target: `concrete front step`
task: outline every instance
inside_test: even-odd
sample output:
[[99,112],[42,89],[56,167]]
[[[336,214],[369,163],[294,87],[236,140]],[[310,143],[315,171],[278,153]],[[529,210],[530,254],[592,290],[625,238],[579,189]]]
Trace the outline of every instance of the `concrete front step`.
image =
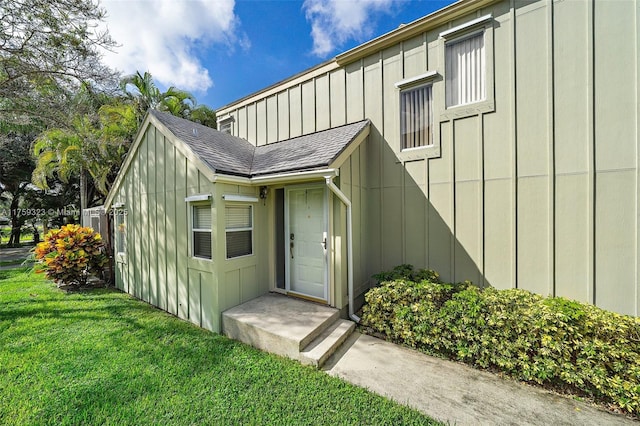
[[259,349],[298,360],[304,363],[320,367],[324,362],[349,335],[355,327],[354,323],[340,319],[338,309],[277,294],[266,294],[222,313],[222,325],[223,333],[231,338],[251,345]]
[[312,342],[300,352],[300,358],[301,363],[317,367],[321,367],[325,362],[349,336],[355,330],[355,323],[347,320],[339,319],[328,327]]

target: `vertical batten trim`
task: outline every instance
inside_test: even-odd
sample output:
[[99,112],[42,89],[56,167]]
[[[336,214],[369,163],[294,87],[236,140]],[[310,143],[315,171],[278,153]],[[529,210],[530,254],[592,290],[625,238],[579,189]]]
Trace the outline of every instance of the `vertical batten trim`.
[[[177,151],[174,145],[172,143],[173,157],[173,161],[172,174],[173,180],[174,202],[174,216],[172,219],[174,224],[173,228],[173,241],[175,241],[177,247],[178,235],[177,222],[176,217],[178,213],[177,179],[176,173],[177,157],[176,153]],[[175,300],[173,300],[175,311],[176,317],[178,313],[178,293],[179,295],[178,286],[179,279],[178,264],[178,249],[172,251],[174,254],[173,258],[175,269],[174,281],[175,285]],[[245,117],[246,115],[246,109],[245,111]]]
[[636,75],[636,138],[636,268],[635,275],[636,279],[635,286],[635,294],[636,298],[635,303],[634,315],[638,316],[640,312],[640,140],[640,108],[638,104],[640,101],[640,55],[638,54],[640,47],[640,7],[636,6],[636,13],[635,26],[636,38],[635,42],[636,46],[636,65],[635,69]]
[[485,114],[479,114],[478,119],[478,135],[480,146],[480,155],[478,160],[480,173],[480,189],[479,202],[480,200],[479,212],[481,221],[481,225],[478,231],[481,251],[480,256],[481,256],[480,263],[480,275],[481,285],[484,287],[486,283],[485,268],[485,250],[486,246],[485,239],[485,189],[485,173],[484,162],[485,154],[484,124]]
[[594,0],[588,2],[587,14],[588,44],[587,48],[588,56],[587,61],[588,79],[587,90],[588,96],[587,105],[588,142],[589,146],[588,150],[589,206],[589,241],[588,245],[589,255],[588,287],[587,292],[588,301],[594,305],[596,302],[596,234],[595,230],[596,226],[595,222],[596,218],[596,183],[595,168],[596,164],[595,153],[595,98],[596,94],[595,85],[595,35]]
[[[430,161],[428,158],[424,160],[425,174],[425,194],[426,198],[425,203],[425,237],[426,245],[425,243],[424,263],[426,268],[431,268],[429,256],[429,249],[430,245],[429,236],[429,229],[430,207],[431,203],[430,200],[430,172],[429,167]],[[422,35],[422,44],[424,51],[424,60],[425,70],[429,70],[429,54],[427,34],[425,30]],[[441,147],[441,140],[435,141],[434,139],[433,143]],[[441,133],[440,131],[436,133],[440,139]],[[440,126],[440,123],[435,123],[434,126]]]
[[454,142],[455,140],[455,124],[456,120],[452,119],[450,122],[449,138],[450,154],[450,162],[449,177],[451,184],[451,192],[450,209],[451,215],[452,231],[450,234],[450,273],[455,283],[457,279],[455,265],[456,267],[456,251],[457,231],[456,208],[456,177],[455,168],[456,146]]
[[517,129],[518,125],[517,96],[517,77],[516,30],[517,26],[516,23],[515,0],[511,0],[510,9],[511,25],[512,35],[510,38],[511,44],[510,49],[511,59],[511,80],[512,88],[510,96],[511,109],[512,113],[512,127],[511,131],[513,140],[512,173],[513,216],[512,231],[512,286],[519,289],[518,276],[518,264],[519,260],[518,255],[518,169],[517,165],[518,157],[518,145]]
[[329,128],[330,130],[333,126],[332,119],[332,94],[331,96],[332,91],[331,89],[332,87],[331,76],[329,72],[327,72],[326,75],[328,90],[327,97],[328,95],[328,110]]
[[548,189],[549,211],[548,215],[549,221],[548,250],[549,272],[548,294],[556,297],[556,261],[555,257],[556,237],[556,205],[555,201],[556,193],[555,152],[555,85],[554,30],[554,7],[553,0],[548,0],[547,7],[548,31],[547,50],[549,63],[547,71],[548,77],[547,93],[548,109],[548,132],[549,174],[549,184]]

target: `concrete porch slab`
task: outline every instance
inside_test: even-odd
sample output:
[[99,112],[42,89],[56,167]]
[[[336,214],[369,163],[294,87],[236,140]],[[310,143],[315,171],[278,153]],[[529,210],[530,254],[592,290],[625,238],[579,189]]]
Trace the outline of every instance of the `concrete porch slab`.
[[273,293],[269,293],[223,312],[222,317],[222,325],[223,333],[229,337],[246,343],[263,350],[294,359],[298,359],[301,351],[330,325],[339,319],[339,311],[334,308]]

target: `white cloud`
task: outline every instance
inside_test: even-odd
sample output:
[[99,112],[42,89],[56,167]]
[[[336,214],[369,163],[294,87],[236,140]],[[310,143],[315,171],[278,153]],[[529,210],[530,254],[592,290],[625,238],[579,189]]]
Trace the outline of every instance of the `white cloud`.
[[373,33],[372,15],[376,13],[391,13],[393,5],[398,0],[305,0],[303,7],[307,19],[311,24],[312,28],[311,35],[313,39],[313,54],[323,57],[330,53],[346,41],[350,39],[361,41]]
[[204,92],[214,84],[208,72],[197,55],[201,49],[210,48],[212,44],[219,44],[222,49],[247,44],[246,37],[238,33],[239,21],[234,12],[235,0],[103,0],[102,5],[107,11],[106,23],[111,36],[119,45],[114,52],[105,53],[105,63],[125,74],[148,71],[153,75],[155,81],[163,86],[174,85],[184,90]]

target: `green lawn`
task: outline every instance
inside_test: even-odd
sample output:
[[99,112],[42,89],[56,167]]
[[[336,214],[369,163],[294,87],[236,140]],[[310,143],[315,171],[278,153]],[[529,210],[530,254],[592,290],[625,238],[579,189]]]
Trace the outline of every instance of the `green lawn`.
[[72,294],[63,293],[41,277],[24,269],[0,270],[0,424],[37,425],[52,424],[165,424],[169,425],[206,424],[220,425],[233,424],[376,424],[436,424],[432,420],[414,411],[323,373],[289,360],[263,353],[250,347],[198,328],[117,291],[104,289]]

